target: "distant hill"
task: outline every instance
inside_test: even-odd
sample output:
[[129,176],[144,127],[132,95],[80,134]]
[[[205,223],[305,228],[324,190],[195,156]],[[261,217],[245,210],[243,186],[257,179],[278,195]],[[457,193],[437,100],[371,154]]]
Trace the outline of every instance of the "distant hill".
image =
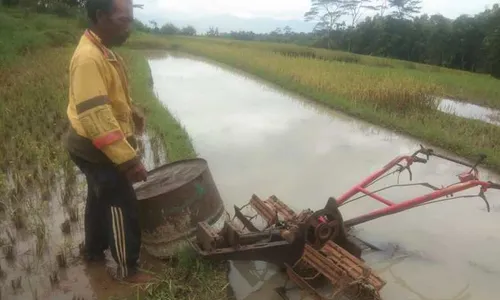
[[310,23],[300,20],[282,20],[270,18],[243,18],[230,15],[217,15],[202,17],[186,17],[158,15],[145,14],[139,11],[135,14],[137,18],[148,25],[150,21],[154,20],[160,26],[168,22],[170,22],[179,27],[190,25],[194,26],[199,33],[204,33],[211,27],[218,27],[219,32],[241,31],[252,31],[256,33],[265,33],[270,32],[279,27],[282,28],[288,26],[295,32],[311,32],[314,26],[314,23]]

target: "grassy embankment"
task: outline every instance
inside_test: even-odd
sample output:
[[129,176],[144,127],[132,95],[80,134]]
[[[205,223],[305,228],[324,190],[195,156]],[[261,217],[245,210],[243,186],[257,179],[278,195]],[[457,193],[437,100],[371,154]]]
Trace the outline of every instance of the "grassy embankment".
[[[0,133],[0,158],[1,179],[0,210],[16,211],[16,207],[23,209],[23,194],[35,186],[50,186],[58,170],[73,168],[60,142],[60,138],[66,127],[65,111],[67,102],[68,78],[67,70],[72,51],[82,32],[77,20],[57,18],[53,16],[32,14],[26,15],[22,12],[11,10],[0,12],[0,112],[1,116]],[[187,134],[179,123],[158,100],[151,89],[149,67],[145,58],[139,51],[127,49],[118,49],[129,63],[133,99],[146,109],[149,129],[161,138],[170,161],[197,156]],[[178,299],[180,295],[187,295],[201,299],[226,299],[226,273],[223,267],[209,265],[182,253],[177,264],[166,265],[165,279],[146,290],[147,299]],[[6,216],[16,223],[16,214]],[[31,223],[31,217],[28,213],[26,222]]]
[[131,47],[175,49],[193,54],[207,57],[243,70],[351,115],[415,137],[464,157],[474,159],[479,152],[489,155],[486,164],[493,169],[500,171],[500,127],[487,124],[481,121],[465,119],[446,114],[437,110],[435,103],[429,95],[439,95],[500,108],[500,88],[499,81],[487,76],[407,62],[289,45],[180,37],[170,38],[155,37],[146,35],[137,35],[130,43]]

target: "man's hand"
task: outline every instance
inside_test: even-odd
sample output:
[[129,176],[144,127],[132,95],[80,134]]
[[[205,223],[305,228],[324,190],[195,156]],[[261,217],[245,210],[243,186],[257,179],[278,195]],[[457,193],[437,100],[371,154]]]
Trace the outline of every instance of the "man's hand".
[[145,129],[145,117],[143,113],[136,107],[134,106],[132,109],[132,116],[135,127],[135,134],[142,135]]
[[140,161],[139,163],[127,170],[125,173],[126,176],[130,182],[134,183],[147,180],[147,172],[144,166]]

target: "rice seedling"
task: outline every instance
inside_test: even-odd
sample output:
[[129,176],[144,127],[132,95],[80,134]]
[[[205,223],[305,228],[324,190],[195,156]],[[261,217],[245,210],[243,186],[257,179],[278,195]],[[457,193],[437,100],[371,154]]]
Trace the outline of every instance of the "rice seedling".
[[6,211],[7,207],[7,205],[6,200],[0,198],[0,213],[2,213],[2,214]]
[[15,245],[17,240],[15,235],[12,233],[10,229],[7,229],[6,231],[10,244]]
[[62,205],[67,206],[69,206],[71,203],[72,198],[73,200],[73,190],[71,189],[66,189],[63,194],[62,197],[61,201]]
[[6,279],[5,278],[7,274],[6,273],[3,269],[0,263],[0,280]]
[[24,256],[19,262],[19,265],[23,271],[27,273],[27,275],[30,275],[33,271],[35,267],[35,263],[33,259],[30,259],[31,256],[30,255],[26,255],[28,256]]
[[12,221],[16,229],[18,229],[18,230],[26,228],[26,219],[25,214],[21,208],[18,208],[14,210],[12,214]]
[[68,264],[67,263],[67,257],[65,252],[63,250],[56,255],[56,261],[59,268],[63,269],[67,268]]
[[49,280],[52,288],[57,287],[60,281],[59,275],[57,271],[53,271],[49,276]]
[[71,224],[70,220],[66,219],[68,220],[66,220],[62,223],[60,227],[61,227],[61,231],[65,234],[67,235],[71,233]]
[[51,198],[51,193],[50,189],[47,188],[47,187],[43,187],[41,193],[41,197],[40,197],[42,201],[49,201]]
[[22,288],[22,277],[20,276],[15,279],[11,280],[11,286],[14,292],[16,292]]
[[38,293],[38,289],[37,291],[36,287],[34,291],[32,291],[32,296],[33,300],[38,300],[39,298]]
[[48,233],[47,231],[47,227],[45,222],[44,219],[40,218],[39,217],[38,222],[33,223],[34,228],[33,229],[34,235],[36,239],[35,242],[35,252],[37,256],[38,257],[42,257],[48,244],[47,237]]
[[3,248],[3,252],[6,260],[10,262],[13,262],[16,258],[16,253],[14,245],[10,244],[11,245],[5,245]]
[[79,216],[78,207],[74,206],[69,208],[69,220],[73,223],[77,222],[79,220]]
[[4,255],[4,257],[3,257],[5,261],[10,268],[16,268],[19,254],[14,245],[7,245],[3,247],[2,248],[2,252]]
[[45,239],[43,239],[37,238],[35,244],[35,253],[38,258],[42,258],[44,254],[47,247],[47,243]]

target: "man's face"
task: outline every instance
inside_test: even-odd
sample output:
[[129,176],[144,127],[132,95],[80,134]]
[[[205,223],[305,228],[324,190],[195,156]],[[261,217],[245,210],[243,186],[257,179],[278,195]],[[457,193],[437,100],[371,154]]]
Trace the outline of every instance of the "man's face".
[[109,15],[103,15],[100,21],[100,24],[105,32],[107,37],[109,46],[120,46],[127,40],[130,35],[133,23],[133,5],[131,0],[114,0],[113,9]]

